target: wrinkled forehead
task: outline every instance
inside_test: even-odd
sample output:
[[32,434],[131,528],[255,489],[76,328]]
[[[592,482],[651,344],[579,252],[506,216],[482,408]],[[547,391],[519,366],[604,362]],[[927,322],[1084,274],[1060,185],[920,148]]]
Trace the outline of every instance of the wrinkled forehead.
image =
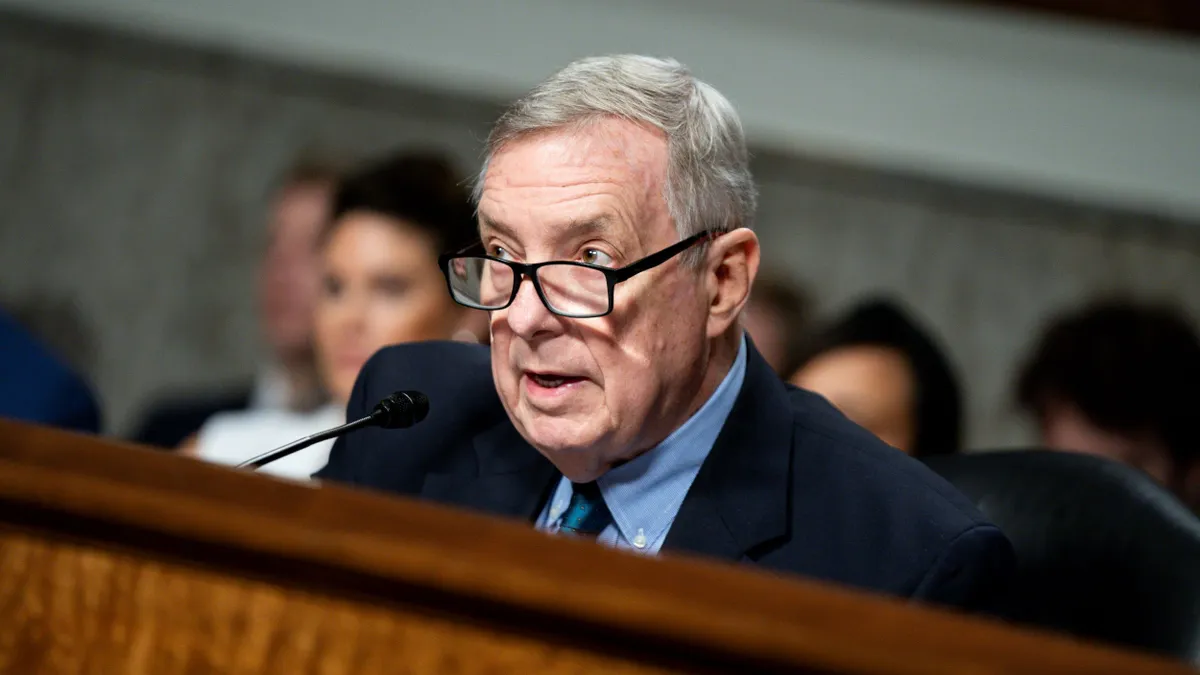
[[491,157],[483,182],[479,206],[481,232],[485,235],[499,227],[513,231],[508,234],[539,238],[571,235],[587,229],[599,230],[642,229],[653,226],[659,215],[666,213],[665,187],[668,155],[665,136],[653,129],[622,120],[605,119],[577,128],[540,132],[507,143]]

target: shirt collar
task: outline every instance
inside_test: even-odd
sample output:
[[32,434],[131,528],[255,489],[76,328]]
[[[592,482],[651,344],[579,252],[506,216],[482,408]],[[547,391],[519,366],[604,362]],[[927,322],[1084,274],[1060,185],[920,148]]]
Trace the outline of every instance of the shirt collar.
[[721,383],[701,408],[657,446],[628,462],[609,470],[596,481],[615,524],[627,542],[642,541],[656,550],[673,522],[691,485],[712,448],[741,390],[746,370],[747,350],[746,339],[743,335],[733,364]]

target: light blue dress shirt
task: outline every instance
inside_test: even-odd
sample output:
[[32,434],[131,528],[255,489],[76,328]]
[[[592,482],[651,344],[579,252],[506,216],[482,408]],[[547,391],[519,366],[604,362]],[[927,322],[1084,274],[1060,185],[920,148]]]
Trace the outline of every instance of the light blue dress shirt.
[[[611,469],[598,479],[597,484],[614,521],[596,537],[599,543],[653,555],[659,551],[687,493],[718,436],[740,392],[745,377],[747,345],[743,335],[733,366],[707,402],[681,426],[655,447],[624,464]],[[537,520],[537,528],[556,533],[572,496],[572,483],[564,476]]]

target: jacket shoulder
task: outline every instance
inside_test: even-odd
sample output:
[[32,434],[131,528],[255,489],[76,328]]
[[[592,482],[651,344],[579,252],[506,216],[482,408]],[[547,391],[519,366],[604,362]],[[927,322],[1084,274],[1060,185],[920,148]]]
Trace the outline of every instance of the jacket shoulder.
[[489,350],[483,346],[452,342],[420,342],[385,347],[370,358],[360,373],[347,410],[347,419],[352,420],[368,415],[380,400],[396,391],[419,391],[429,398],[429,412],[423,421],[407,429],[365,428],[339,439],[331,452],[329,463],[315,477],[411,495],[419,489],[426,473],[439,462],[446,461],[455,451],[470,447],[471,439],[484,430],[495,426],[505,415],[492,379]]
[[820,396],[789,386],[789,395],[794,415],[793,506],[794,529],[787,548],[808,550],[821,541],[827,550],[841,553],[823,558],[818,554],[816,564],[836,580],[910,596],[936,593],[929,581],[948,560],[969,567],[989,564],[983,558],[993,553],[1011,554],[1011,548],[1001,532],[985,518],[963,494],[923,464],[886,444],[845,417]]
[[366,376],[368,382],[386,388],[390,386],[396,389],[445,389],[450,392],[460,385],[468,388],[485,382],[491,385],[490,352],[488,348],[480,345],[446,341],[430,341],[392,345],[384,348],[374,354],[363,367],[360,377]]

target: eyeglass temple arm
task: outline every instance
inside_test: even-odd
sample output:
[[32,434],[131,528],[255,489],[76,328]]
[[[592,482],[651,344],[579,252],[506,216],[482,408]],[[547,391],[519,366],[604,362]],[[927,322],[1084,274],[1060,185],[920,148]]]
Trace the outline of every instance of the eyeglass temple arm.
[[716,234],[710,230],[706,230],[682,240],[673,245],[634,263],[615,271],[614,277],[618,282],[623,281],[635,275],[664,263],[668,260],[702,240],[708,240],[715,238]]

